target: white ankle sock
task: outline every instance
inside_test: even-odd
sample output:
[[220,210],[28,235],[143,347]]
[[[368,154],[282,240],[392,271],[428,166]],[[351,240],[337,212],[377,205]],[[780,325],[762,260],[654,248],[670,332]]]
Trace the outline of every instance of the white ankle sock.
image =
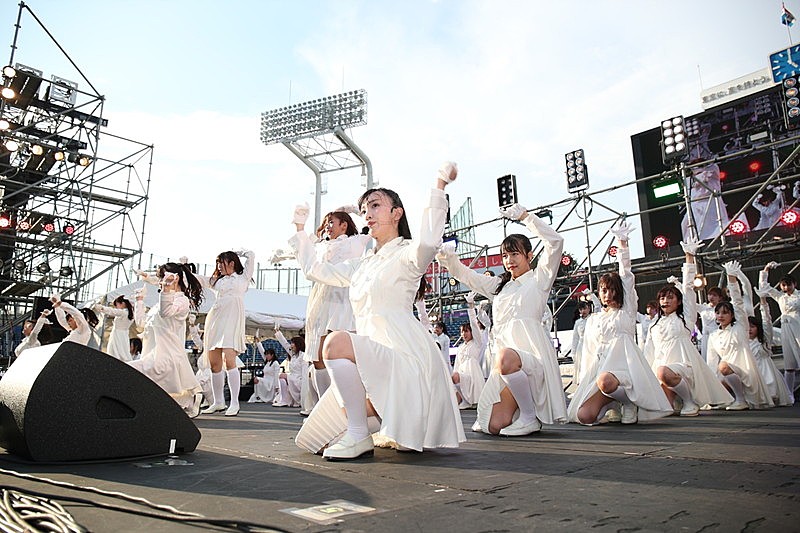
[[623,405],[628,405],[629,407],[632,403],[628,396],[623,387],[619,386],[611,393],[602,393],[606,396],[614,399],[618,401]]
[[213,405],[225,405],[224,392],[225,375],[223,371],[219,372],[215,373],[212,372],[211,377],[212,387]]
[[687,403],[694,403],[691,390],[688,384],[685,379],[681,378],[680,382],[676,385],[672,387],[668,387],[672,390],[683,400],[685,407]]
[[510,374],[501,376],[518,405],[520,412],[519,419],[521,419],[523,424],[533,422],[536,418],[536,411],[528,377],[522,370]]
[[726,384],[730,387],[734,394],[736,403],[745,403],[745,398],[744,387],[740,377],[736,373],[732,373],[723,377]]
[[329,387],[331,383],[331,379],[328,372],[328,368],[323,368],[319,369],[315,368],[313,370],[313,381],[319,397],[321,398],[325,392]]
[[347,431],[354,440],[359,441],[369,436],[366,407],[366,392],[355,364],[348,359],[331,359],[326,362],[332,386],[335,387],[342,399],[347,418]]
[[238,368],[233,368],[226,371],[228,379],[228,384],[231,396],[230,405],[233,406],[239,406],[239,395],[241,384],[241,376],[240,372]]

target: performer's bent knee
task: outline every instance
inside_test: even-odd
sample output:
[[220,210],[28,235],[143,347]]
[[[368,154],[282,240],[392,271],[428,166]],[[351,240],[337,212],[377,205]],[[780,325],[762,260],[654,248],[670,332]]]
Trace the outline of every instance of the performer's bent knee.
[[506,375],[519,371],[522,367],[521,359],[517,352],[509,348],[502,348],[498,355],[497,365],[501,374]]
[[354,352],[349,333],[342,331],[336,331],[328,334],[325,339],[322,350],[323,359],[349,359],[354,361]]

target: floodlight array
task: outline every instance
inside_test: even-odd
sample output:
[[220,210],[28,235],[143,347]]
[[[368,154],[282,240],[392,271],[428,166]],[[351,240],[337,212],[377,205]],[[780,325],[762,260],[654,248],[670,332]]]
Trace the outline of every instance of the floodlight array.
[[565,154],[566,173],[567,177],[568,192],[572,193],[588,189],[589,184],[588,179],[588,170],[585,162],[585,158],[583,149],[578,149]]
[[682,116],[678,116],[662,121],[661,126],[661,137],[662,159],[667,164],[675,160],[681,159],[689,154],[689,146],[687,140],[686,130],[684,126],[684,120]]
[[333,131],[335,127],[347,128],[365,125],[367,121],[367,94],[364,89],[360,89],[280,108],[262,113],[260,140],[265,144],[291,141],[321,133]]

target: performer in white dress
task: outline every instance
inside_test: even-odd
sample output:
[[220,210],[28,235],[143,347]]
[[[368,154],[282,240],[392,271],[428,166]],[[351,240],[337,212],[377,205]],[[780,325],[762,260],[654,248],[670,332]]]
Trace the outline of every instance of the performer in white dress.
[[[698,305],[698,312],[702,325],[701,348],[701,353],[703,358],[712,369],[716,367],[716,362],[709,360],[708,355],[708,340],[711,334],[718,329],[718,324],[716,320],[716,306],[720,303],[729,299],[726,293],[721,287],[713,287],[707,290],[708,302],[700,302]],[[699,300],[701,296],[699,292],[697,296]]]
[[648,363],[635,343],[635,332],[638,298],[635,288],[635,279],[631,267],[628,239],[632,228],[623,221],[610,231],[617,237],[619,272],[602,274],[598,284],[602,309],[588,317],[586,327],[583,350],[586,373],[570,404],[568,414],[570,421],[590,425],[600,421],[611,404],[616,400],[622,406],[621,421],[625,425],[672,415],[673,409]]
[[303,337],[296,336],[288,341],[280,329],[280,322],[275,319],[275,337],[287,353],[289,357],[287,372],[280,377],[286,382],[286,391],[281,390],[281,397],[280,406],[288,406],[293,407],[299,405],[301,409],[301,414],[308,415],[312,410],[318,399],[309,383],[311,372],[313,368],[309,363],[306,356],[306,345]]
[[751,351],[768,392],[775,406],[792,406],[795,398],[789,392],[784,379],[772,360],[773,331],[771,313],[766,297],[766,292],[761,292],[757,289],[760,299],[760,319],[752,316],[748,317],[749,321],[749,335]]
[[446,325],[442,322],[438,320],[435,324],[431,324],[423,295],[418,298],[415,302],[415,307],[417,311],[420,323],[429,330],[431,335],[440,351],[442,358],[452,375],[453,365],[450,358],[450,338],[446,331]]
[[750,349],[749,326],[744,320],[747,315],[737,277],[742,275],[739,261],[730,261],[723,265],[728,276],[729,290],[732,301],[718,303],[716,311],[719,327],[708,340],[709,359],[719,361],[717,369],[723,385],[734,395],[734,402],[726,407],[727,410],[760,409],[772,406],[772,401],[764,384]]
[[[319,263],[307,268],[325,283],[350,287],[350,297],[356,319],[356,334],[338,331],[328,334],[322,353],[332,378],[332,386],[322,397],[296,437],[296,444],[312,452],[323,450],[323,457],[334,460],[350,459],[372,453],[374,442],[370,434],[376,431],[378,444],[420,451],[424,448],[457,447],[465,438],[449,371],[429,334],[412,313],[411,306],[420,293],[420,284],[441,242],[448,205],[443,188],[456,177],[455,164],[447,164],[440,171],[425,212],[419,238],[412,240],[405,211],[397,194],[389,189],[369,189],[358,201],[375,245],[364,257],[337,264]],[[304,232],[298,232],[296,242],[298,261],[309,262],[315,260],[311,244]]]
[[[93,328],[97,326],[98,320],[95,314],[91,310],[85,309],[80,310],[69,304],[60,300],[60,295],[51,295],[50,300],[54,308],[57,321],[69,334],[62,340],[65,342],[74,342],[85,346],[89,344],[93,334]],[[93,323],[89,321],[93,319]]]
[[512,234],[505,238],[500,247],[505,273],[499,277],[488,277],[477,273],[462,264],[454,253],[445,251],[437,257],[450,271],[452,276],[492,301],[493,317],[493,354],[495,365],[486,383],[478,404],[477,420],[472,429],[496,435],[516,436],[529,434],[540,430],[542,424],[567,423],[566,405],[556,354],[548,333],[541,324],[549,294],[560,264],[563,247],[563,238],[537,216],[530,214],[518,203],[500,211],[506,218],[522,221],[530,231],[541,239],[543,249],[535,271],[530,266],[533,255],[530,239],[522,234]]
[[137,326],[144,328],[142,357],[128,363],[151,379],[163,389],[192,417],[198,416],[202,396],[202,390],[193,372],[185,350],[186,323],[190,308],[197,309],[202,301],[202,287],[187,265],[169,262],[160,266],[157,275],[161,281],[160,286],[159,303],[146,312],[144,302],[144,293],[147,289],[147,285],[136,297],[135,310],[134,314]]
[[696,273],[695,252],[703,244],[691,237],[687,242],[680,242],[685,254],[685,262],[683,266],[683,291],[670,284],[658,292],[659,318],[651,325],[644,353],[672,404],[676,395],[683,401],[680,416],[697,416],[701,405],[717,406],[730,404],[733,398],[721,384],[713,370],[702,358],[691,339],[693,326],[697,318],[697,301],[692,289]]
[[756,197],[752,203],[752,207],[756,209],[759,213],[759,221],[753,230],[761,230],[770,228],[779,220],[784,209],[783,189],[778,186],[775,187],[767,186],[766,190],[758,195]]
[[260,341],[256,341],[256,348],[261,347],[259,351],[264,360],[264,364],[261,376],[254,377],[254,393],[248,401],[250,403],[272,403],[279,391],[279,381],[280,367],[277,360],[275,352],[272,348],[264,349]]
[[452,378],[457,390],[457,398],[460,409],[467,409],[477,404],[483,389],[485,380],[480,363],[480,357],[483,349],[482,340],[478,335],[479,329],[475,308],[475,292],[470,292],[464,297],[467,305],[468,324],[461,324],[460,333],[463,341],[459,348],[456,356]]
[[777,302],[781,312],[781,341],[784,365],[784,377],[789,393],[793,396],[797,385],[796,377],[800,363],[800,293],[796,290],[797,283],[794,277],[788,274],[782,277],[779,282],[780,291],[770,286],[768,280],[769,270],[776,268],[779,264],[773,261],[767,264],[760,273],[759,284],[759,289]]
[[[241,383],[241,375],[237,365],[237,356],[246,350],[244,305],[243,299],[255,270],[255,257],[252,251],[243,250],[239,252],[227,251],[217,255],[215,272],[211,277],[197,276],[205,288],[209,288],[217,298],[205,319],[204,343],[207,351],[212,374],[213,404],[202,411],[205,415],[225,410],[223,360],[225,365],[231,397],[230,405],[225,412],[225,416],[237,416],[239,411],[239,395]],[[239,255],[246,257],[246,266],[242,265]]]
[[639,346],[643,349],[646,343],[648,333],[650,327],[658,315],[658,304],[656,300],[652,300],[646,303],[645,314],[637,313],[637,320],[641,327],[641,335],[639,343]]
[[729,217],[726,206],[721,195],[722,182],[719,167],[715,162],[702,167],[694,167],[692,171],[691,186],[689,190],[691,202],[691,211],[693,220],[689,218],[689,213],[685,214],[681,224],[684,240],[693,238],[689,228],[695,226],[700,241],[711,239],[719,235],[722,230],[729,225]]
[[134,321],[134,311],[133,306],[130,301],[123,296],[119,296],[113,301],[112,306],[105,306],[98,304],[94,307],[96,312],[113,317],[113,325],[109,337],[108,344],[105,351],[110,355],[122,361],[126,362],[132,360],[130,352],[129,333],[130,327]]
[[51,310],[46,309],[41,312],[40,316],[36,321],[28,320],[24,322],[22,333],[24,338],[21,341],[15,348],[15,356],[19,357],[26,349],[38,347],[49,342],[51,337],[50,327],[50,323],[47,317],[51,314]]
[[592,312],[598,312],[601,308],[601,304],[594,293],[587,288],[581,293],[589,300],[579,302],[576,309],[578,316],[575,320],[573,330],[573,334],[571,346],[571,357],[573,361],[573,380],[575,387],[579,386],[585,375],[587,368],[583,365],[584,353],[584,338],[587,321]]

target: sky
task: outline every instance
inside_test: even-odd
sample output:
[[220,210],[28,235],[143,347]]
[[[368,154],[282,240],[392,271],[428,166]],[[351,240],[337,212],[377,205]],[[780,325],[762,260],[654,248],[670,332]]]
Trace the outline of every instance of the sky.
[[[564,175],[564,153],[584,148],[592,191],[634,179],[630,136],[657,126],[664,118],[701,112],[700,90],[767,67],[769,53],[787,47],[790,37],[780,21],[780,0],[575,0],[571,2],[450,0],[390,2],[379,0],[306,0],[301,2],[260,0],[30,0],[30,8],[106,100],[104,110],[110,132],[155,146],[144,248],[146,254],[210,263],[221,250],[251,248],[262,263],[293,234],[293,206],[306,201],[313,205],[314,175],[282,145],[263,145],[259,139],[260,115],[264,111],[358,88],[368,92],[368,124],[346,132],[370,157],[378,182],[400,193],[414,229],[439,165],[448,159],[459,163],[459,178],[448,190],[454,210],[470,196],[476,223],[497,218],[496,177],[515,173],[521,203],[530,209],[569,198]],[[30,16],[24,14],[15,60],[71,80],[71,67]],[[360,169],[329,174],[321,212],[354,202],[362,192]],[[18,8],[13,0],[0,1],[0,45],[11,44]],[[605,204],[628,213],[638,211],[635,189],[629,187],[602,198]],[[586,246],[581,230],[567,233],[565,250],[581,260]],[[478,243],[499,244],[503,226],[496,222],[479,228]],[[800,0],[786,0],[787,8],[800,17]],[[553,209],[557,223],[570,206]],[[643,255],[641,243],[633,240],[634,257]]]

